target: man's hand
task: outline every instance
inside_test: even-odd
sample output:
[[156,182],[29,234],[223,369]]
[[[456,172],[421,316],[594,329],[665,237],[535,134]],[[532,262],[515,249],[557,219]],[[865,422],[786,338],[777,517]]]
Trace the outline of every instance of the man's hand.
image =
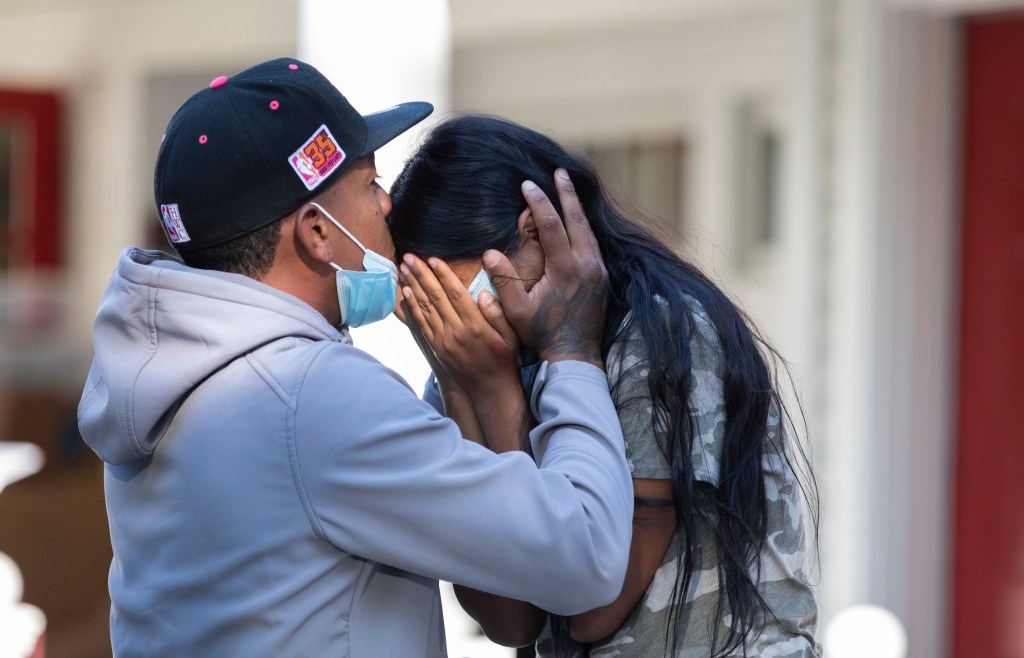
[[545,258],[544,273],[528,292],[510,261],[498,251],[490,250],[483,255],[483,262],[500,294],[506,317],[525,344],[537,351],[541,358],[550,362],[571,359],[585,361],[603,368],[601,345],[607,296],[607,273],[596,241],[567,172],[563,168],[555,171],[555,183],[566,220],[564,225],[550,201],[541,189],[529,180],[523,183],[523,193],[534,217]]

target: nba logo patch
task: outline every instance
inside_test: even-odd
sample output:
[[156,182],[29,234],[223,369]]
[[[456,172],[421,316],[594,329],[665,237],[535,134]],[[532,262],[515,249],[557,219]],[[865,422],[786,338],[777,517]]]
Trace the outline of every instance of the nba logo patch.
[[180,212],[177,204],[160,205],[161,216],[164,226],[169,239],[173,244],[178,244],[190,241],[189,237],[182,222]]
[[331,171],[343,162],[346,156],[329,130],[326,125],[322,125],[302,146],[289,157],[289,162],[308,190],[313,190],[328,176]]

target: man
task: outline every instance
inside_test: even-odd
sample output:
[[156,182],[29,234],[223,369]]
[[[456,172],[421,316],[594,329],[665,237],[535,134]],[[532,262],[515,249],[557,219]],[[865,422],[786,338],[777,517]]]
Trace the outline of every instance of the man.
[[[573,218],[563,229],[549,201],[535,191],[527,199],[538,218],[550,265],[528,294],[519,283],[503,287],[502,301],[515,330],[550,363],[533,392],[540,424],[531,436],[537,465],[524,454],[497,455],[461,437],[455,424],[418,399],[398,376],[352,345],[346,328],[379,320],[394,310],[396,291],[393,249],[385,223],[391,200],[377,182],[372,151],[425,118],[431,106],[413,102],[363,118],[321,74],[304,62],[280,58],[213,82],[186,102],[171,120],[156,163],[155,194],[167,234],[185,263],[158,252],[126,249],[100,304],[94,333],[96,355],[78,412],[83,437],[106,462],[106,498],[114,556],[109,577],[112,643],[118,656],[444,656],[445,650],[437,578],[528,601],[559,614],[577,613],[614,600],[622,584],[630,539],[632,491],[621,435],[602,369],[594,318],[602,312],[606,277],[588,228],[563,179],[565,212]],[[497,259],[490,271],[512,275],[510,263]]]

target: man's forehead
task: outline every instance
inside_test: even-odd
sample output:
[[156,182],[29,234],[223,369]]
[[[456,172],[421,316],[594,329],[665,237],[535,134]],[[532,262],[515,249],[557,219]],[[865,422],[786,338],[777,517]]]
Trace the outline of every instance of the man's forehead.
[[353,168],[359,168],[363,169],[370,168],[375,168],[375,153],[371,153],[361,157],[353,164]]

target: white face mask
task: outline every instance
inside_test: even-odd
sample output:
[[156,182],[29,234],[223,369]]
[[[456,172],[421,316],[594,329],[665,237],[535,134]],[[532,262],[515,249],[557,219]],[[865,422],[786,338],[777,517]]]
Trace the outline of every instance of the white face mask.
[[499,299],[499,296],[486,269],[481,269],[471,282],[468,288],[470,295],[475,302],[479,302],[479,293],[485,290],[489,292],[495,299]]
[[357,271],[345,270],[333,262],[328,263],[336,270],[336,284],[342,325],[357,327],[381,320],[394,312],[397,294],[398,274],[396,265],[386,258],[364,247],[356,238],[317,203],[313,202],[314,206],[364,252],[363,265],[365,271]]

